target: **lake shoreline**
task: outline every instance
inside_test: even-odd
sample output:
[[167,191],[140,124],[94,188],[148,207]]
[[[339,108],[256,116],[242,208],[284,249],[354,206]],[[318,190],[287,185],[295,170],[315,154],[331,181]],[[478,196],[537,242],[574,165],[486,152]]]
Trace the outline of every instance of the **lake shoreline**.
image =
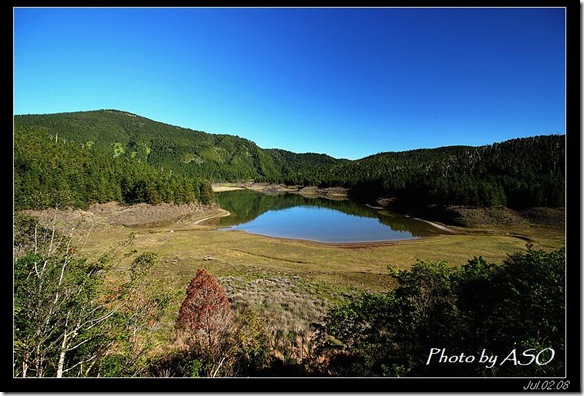
[[[188,285],[197,268],[204,267],[217,274],[232,279],[278,277],[284,275],[293,279],[303,279],[337,289],[385,290],[388,280],[387,263],[408,269],[417,259],[429,260],[444,260],[454,266],[465,265],[474,255],[480,255],[490,262],[501,262],[511,253],[524,250],[527,245],[534,249],[552,250],[565,245],[565,230],[556,226],[527,224],[496,224],[486,227],[453,227],[456,233],[402,240],[341,243],[327,243],[298,239],[271,237],[241,231],[223,232],[210,219],[226,215],[226,211],[215,205],[202,206],[192,205],[154,207],[144,204],[127,207],[112,203],[94,207],[90,210],[50,209],[43,211],[15,211],[15,216],[24,212],[38,218],[42,225],[71,236],[79,248],[78,253],[86,257],[97,258],[127,243],[127,251],[154,252],[160,258],[163,272],[157,276],[168,280],[170,287]],[[166,212],[165,221],[153,223],[151,214],[161,215]],[[137,212],[143,213],[140,217],[133,218]],[[179,213],[188,215],[176,218]],[[113,217],[104,216],[109,211]],[[140,218],[143,224],[135,224]]]
[[218,183],[212,184],[212,188],[213,192],[222,192],[240,190],[245,189],[265,193],[291,193],[306,196],[313,196],[332,199],[348,198],[348,189],[343,187],[332,187],[322,188],[315,186],[307,186],[289,185],[269,183],[255,183],[249,182],[247,183]]
[[200,219],[193,222],[194,225],[204,225],[203,223],[206,221],[213,219],[230,216],[231,214],[230,212],[224,209],[220,208],[219,207],[220,212],[211,216]]
[[427,223],[436,228],[442,231],[453,234],[456,233],[455,231],[450,228],[438,223],[420,218],[416,217],[412,217],[413,219]]
[[217,194],[216,198],[220,207],[233,212],[233,218],[206,224],[220,224],[231,229],[249,231],[250,233],[281,238],[304,240],[309,240],[322,243],[340,244],[383,243],[389,241],[408,240],[448,233],[453,234],[452,230],[440,225],[395,212],[389,212],[356,202],[348,198],[338,199],[329,199],[316,196],[307,196],[303,194],[275,193],[264,191],[254,191],[248,188]]
[[[45,224],[56,225],[58,229],[68,233],[74,228],[95,227],[105,228],[118,227],[133,229],[142,229],[171,228],[175,230],[187,230],[202,227],[212,229],[217,228],[211,220],[232,215],[228,210],[220,207],[218,203],[204,205],[199,203],[181,204],[173,204],[163,203],[155,205],[142,203],[133,205],[122,205],[116,202],[94,204],[86,209],[58,209],[52,208],[38,211],[24,210],[19,212],[37,217]],[[503,227],[512,229],[538,227],[564,230],[565,213],[563,208],[534,208],[518,211],[503,207],[486,208],[450,207],[449,210],[455,212],[453,218],[462,218],[461,224],[447,225],[433,218],[411,213],[411,218],[428,224],[437,230],[436,235],[480,235],[497,233]],[[361,246],[370,247],[415,241],[415,239],[362,242],[328,242],[306,241],[313,244],[357,248]],[[248,189],[269,194],[271,190],[266,188],[269,184],[254,185],[250,188],[239,185],[223,185],[215,186],[216,190],[229,191]],[[385,210],[385,208],[363,205],[376,210]],[[433,234],[418,239],[434,238]],[[517,232],[505,232],[506,235],[515,235]]]
[[[337,187],[320,188],[315,186],[289,186],[281,184],[261,183],[219,183],[211,185],[214,192],[225,192],[241,190],[249,190],[268,194],[273,193],[289,193],[296,194],[308,197],[315,197],[329,199],[349,199],[347,188]],[[442,224],[418,217],[411,217],[412,219],[424,222],[441,231],[451,234],[457,233],[454,230]],[[368,204],[363,205],[377,211],[388,209],[384,206],[380,206]],[[391,240],[386,241],[377,241],[381,243],[386,242],[391,242]],[[370,242],[353,242],[357,244]],[[318,242],[321,243],[330,243],[328,242]]]
[[[504,206],[488,207],[479,207],[452,205],[444,207],[410,208],[396,205],[395,198],[385,197],[367,203],[361,202],[360,204],[378,211],[391,211],[429,224],[441,233],[452,234],[463,234],[483,232],[485,228],[497,228],[501,226],[512,227],[520,226],[525,227],[532,225],[556,228],[565,228],[565,208],[558,208],[538,207],[515,210]],[[250,190],[267,194],[289,193],[312,198],[316,197],[332,200],[342,200],[349,199],[348,189],[338,187],[320,188],[316,187],[292,186],[281,184],[259,183],[248,182],[246,183],[226,183],[213,185],[213,191]]]

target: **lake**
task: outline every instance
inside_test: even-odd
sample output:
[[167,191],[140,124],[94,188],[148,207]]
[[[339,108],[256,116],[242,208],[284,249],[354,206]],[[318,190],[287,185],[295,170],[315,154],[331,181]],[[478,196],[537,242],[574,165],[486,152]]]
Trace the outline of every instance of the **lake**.
[[212,220],[212,224],[219,226],[221,230],[243,230],[250,233],[274,237],[308,240],[330,243],[373,242],[413,239],[445,232],[426,222],[395,213],[378,210],[347,200],[334,200],[288,193],[264,193],[247,190],[217,192],[215,195],[220,207],[229,211],[232,215]]

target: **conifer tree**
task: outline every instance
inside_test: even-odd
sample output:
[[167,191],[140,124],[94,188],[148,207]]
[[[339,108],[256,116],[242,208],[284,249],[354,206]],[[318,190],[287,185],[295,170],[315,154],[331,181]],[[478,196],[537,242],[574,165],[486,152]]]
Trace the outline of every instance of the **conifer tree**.
[[223,289],[214,276],[209,273],[204,269],[199,269],[189,285],[186,292],[187,296],[180,307],[176,327],[179,338],[185,341],[189,348],[197,357],[202,364],[203,374],[210,377],[232,375],[231,369],[236,361],[237,342],[230,332],[233,327],[233,318],[231,314],[231,305]]

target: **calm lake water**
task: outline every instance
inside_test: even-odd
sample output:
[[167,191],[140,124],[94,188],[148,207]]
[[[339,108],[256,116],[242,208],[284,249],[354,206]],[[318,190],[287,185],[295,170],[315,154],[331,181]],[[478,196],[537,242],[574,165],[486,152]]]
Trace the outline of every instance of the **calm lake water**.
[[243,230],[250,233],[276,237],[308,240],[331,243],[366,242],[412,239],[443,233],[444,232],[425,222],[387,211],[380,211],[346,200],[332,200],[321,198],[310,198],[295,194],[280,193],[276,194],[268,194],[245,190],[215,193],[220,206],[230,212],[230,216],[212,220],[213,224],[217,225],[224,230]]

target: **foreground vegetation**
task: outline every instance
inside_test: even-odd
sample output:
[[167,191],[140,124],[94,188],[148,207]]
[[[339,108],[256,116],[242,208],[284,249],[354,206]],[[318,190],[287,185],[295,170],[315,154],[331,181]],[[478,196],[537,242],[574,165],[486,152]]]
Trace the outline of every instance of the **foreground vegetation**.
[[[321,348],[328,356],[326,367],[333,375],[363,376],[561,376],[564,371],[564,303],[565,251],[561,249],[550,253],[532,250],[512,254],[499,265],[489,263],[481,257],[475,257],[461,267],[453,268],[443,261],[435,262],[418,261],[410,270],[392,270],[391,275],[399,284],[389,293],[360,295],[331,310],[325,321],[322,332],[330,338]],[[479,356],[495,358],[481,362]]]
[[[465,331],[491,328],[483,337],[503,337],[495,333],[495,316],[505,312],[508,323],[514,312],[510,306],[506,312],[503,306],[517,300],[507,291],[519,288],[523,306],[530,303],[535,316],[543,313],[551,320],[536,332],[526,323],[503,338],[521,348],[551,346],[555,352],[554,365],[521,367],[521,372],[508,365],[488,370],[478,364],[463,375],[522,375],[532,368],[534,376],[562,371],[558,315],[563,312],[563,300],[557,300],[563,284],[563,228],[532,224],[514,229],[481,228],[454,228],[460,233],[389,244],[333,245],[269,238],[238,232],[220,232],[212,226],[198,224],[197,220],[222,212],[211,207],[206,211],[165,224],[125,226],[98,222],[99,209],[76,216],[80,211],[56,211],[36,212],[44,226],[31,219],[17,221],[15,268],[17,272],[15,295],[15,348],[18,352],[14,371],[16,376],[86,376],[245,376],[452,375],[442,364],[432,368],[419,364],[435,346],[467,353],[479,353],[481,345],[492,354],[503,354],[510,345],[476,335],[461,343]],[[224,326],[212,332],[225,358],[220,369],[198,339],[179,337],[176,325],[187,287],[202,268],[215,279],[229,300],[229,316],[216,321]],[[89,327],[62,346],[74,312]],[[497,302],[498,312],[488,312],[496,306],[473,306],[475,285],[494,295],[481,301]],[[423,339],[423,328],[442,328],[444,338]],[[405,309],[417,318],[396,321],[396,316]],[[559,289],[537,286],[551,276]],[[40,275],[36,272],[42,263],[55,271]],[[59,298],[63,298],[63,309],[47,309]],[[97,324],[88,320],[92,314],[105,319]],[[389,333],[412,338],[388,340]],[[29,326],[44,323],[45,333]],[[398,324],[423,327],[400,330]],[[381,329],[379,334],[361,330],[369,328]],[[515,323],[535,319],[520,316]],[[60,284],[61,268],[68,274]],[[545,293],[533,300],[530,293]],[[458,324],[473,318],[463,329]],[[426,305],[407,308],[407,303]],[[40,283],[30,282],[36,276]]]

